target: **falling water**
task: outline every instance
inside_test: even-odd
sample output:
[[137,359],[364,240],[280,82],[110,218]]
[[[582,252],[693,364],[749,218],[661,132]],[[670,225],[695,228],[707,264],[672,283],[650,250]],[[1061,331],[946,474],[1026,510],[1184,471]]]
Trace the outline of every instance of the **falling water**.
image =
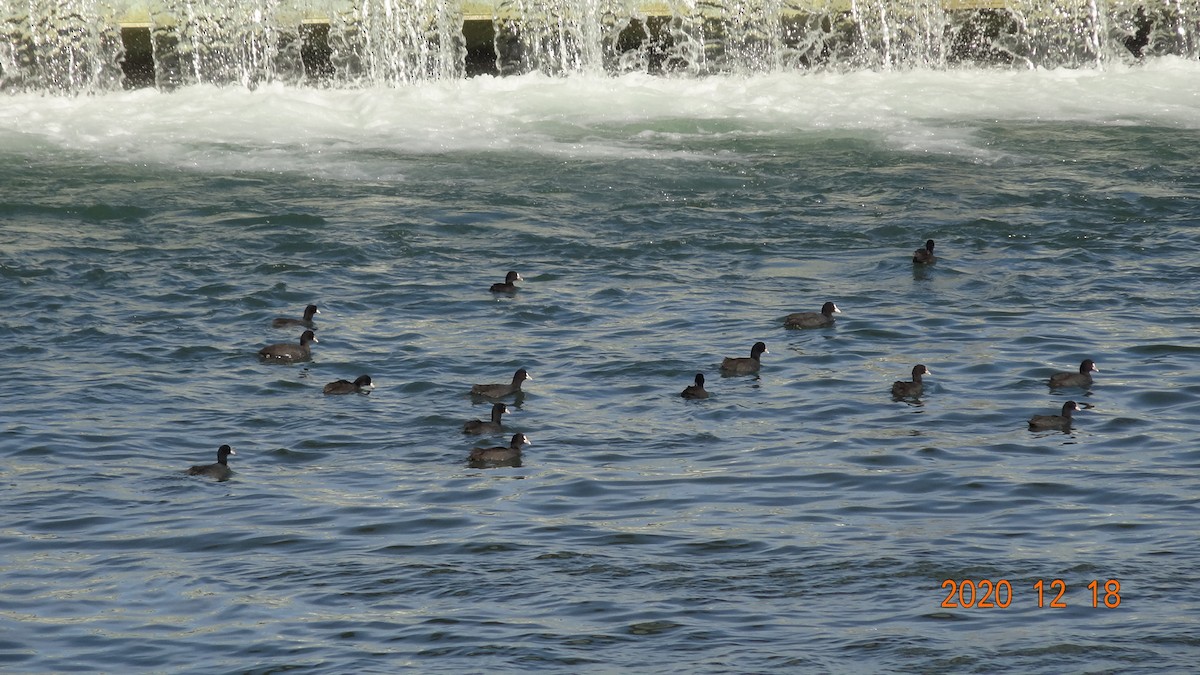
[[330,41],[337,70],[347,79],[369,83],[396,84],[435,79],[457,78],[463,75],[465,48],[462,30],[463,15],[455,3],[444,0],[361,0],[338,11],[330,11]]
[[123,76],[119,64],[122,50],[118,24],[100,19],[107,7],[95,0],[76,0],[69,2],[11,2],[4,0],[0,2],[0,88],[43,88],[52,90],[105,89],[117,86]]
[[[68,92],[97,91],[148,84],[167,89],[199,83],[255,85],[265,82],[345,86],[390,85],[468,77],[479,73],[560,75],[641,72],[692,75],[792,70],[941,69],[962,64],[1027,68],[1099,67],[1114,61],[1166,55],[1198,58],[1200,0],[1162,0],[1141,4],[1132,1],[1074,0],[569,0],[553,3],[529,0],[41,0],[0,0],[0,89]],[[139,60],[149,74],[142,83],[132,74]]]

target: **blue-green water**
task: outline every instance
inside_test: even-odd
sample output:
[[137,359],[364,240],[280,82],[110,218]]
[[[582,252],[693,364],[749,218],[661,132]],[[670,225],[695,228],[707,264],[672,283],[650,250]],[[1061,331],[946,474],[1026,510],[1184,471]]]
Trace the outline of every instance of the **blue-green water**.
[[[739,78],[487,78],[391,90],[191,89],[66,98],[18,95],[0,101],[0,333],[3,514],[0,519],[0,666],[7,671],[372,672],[1154,672],[1191,670],[1198,650],[1200,380],[1197,371],[1200,288],[1200,101],[1196,63],[1165,60],[1110,71],[926,72]],[[464,437],[460,425],[489,411],[466,394],[473,383],[506,381],[521,366],[535,377],[496,437]],[[265,366],[254,355],[263,345],[298,338],[269,324],[313,301],[322,309],[311,363]],[[1008,607],[945,607],[945,580],[1010,583]],[[517,430],[533,439],[519,467],[472,468],[466,460],[472,446],[502,444]],[[832,300],[843,309],[833,329],[785,330],[781,317]],[[227,483],[183,475],[226,442],[238,451]],[[1070,432],[1029,432],[1027,418],[1057,411],[1068,398],[1085,405]],[[1100,366],[1091,389],[1049,390],[1045,379],[1090,357]],[[768,344],[760,376],[720,377],[723,356],[745,356],[757,339]],[[888,390],[921,362],[933,370],[920,401],[893,401]],[[370,395],[322,396],[324,383],[368,372],[379,386]],[[511,268],[526,279],[513,297],[486,291]],[[702,371],[712,398],[685,402],[677,394]],[[933,237],[938,264],[914,269],[910,252]]]

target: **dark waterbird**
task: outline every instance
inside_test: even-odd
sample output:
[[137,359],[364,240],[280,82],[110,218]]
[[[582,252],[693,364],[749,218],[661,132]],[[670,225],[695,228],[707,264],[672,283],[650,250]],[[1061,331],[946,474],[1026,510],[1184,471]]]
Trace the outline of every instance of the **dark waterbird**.
[[916,264],[931,264],[935,262],[934,249],[935,243],[933,239],[926,240],[925,247],[916,249],[913,253],[912,263]]
[[310,304],[304,309],[303,318],[298,319],[285,317],[278,317],[272,320],[272,326],[276,328],[282,328],[301,327],[314,329],[313,315],[320,313],[316,305]]
[[694,384],[688,386],[681,392],[680,396],[686,399],[704,399],[708,398],[708,392],[704,389],[705,379],[703,373],[696,373],[694,380]]
[[1029,429],[1034,431],[1041,430],[1049,430],[1053,429],[1068,430],[1072,423],[1072,412],[1077,411],[1080,409],[1075,401],[1068,401],[1062,405],[1061,414],[1057,415],[1035,415],[1029,421]]
[[329,395],[360,393],[369,393],[374,386],[371,377],[365,374],[360,376],[353,382],[342,379],[326,384],[323,389],[323,393]]
[[532,445],[531,441],[522,433],[517,433],[512,437],[509,447],[499,446],[487,448],[475,448],[470,451],[469,460],[474,463],[500,463],[513,462],[520,459],[523,445]]
[[497,433],[502,430],[501,419],[502,415],[509,412],[508,408],[502,403],[494,403],[491,409],[491,416],[490,421],[472,420],[465,423],[463,427],[463,433],[468,434],[476,434]]
[[1084,359],[1080,365],[1078,372],[1057,372],[1050,377],[1048,383],[1051,388],[1074,387],[1081,387],[1085,388],[1093,385],[1093,379],[1090,374],[1092,372],[1100,372],[1092,359]]
[[220,446],[217,452],[217,463],[206,465],[195,465],[191,467],[186,471],[187,475],[210,477],[222,481],[226,480],[232,475],[232,471],[228,465],[228,456],[237,454],[228,444]]
[[893,383],[891,393],[894,398],[917,398],[922,394],[923,390],[922,376],[931,372],[925,365],[919,364],[912,369],[912,381],[897,381]]
[[523,367],[514,373],[511,383],[503,384],[474,384],[471,390],[471,395],[481,396],[489,398],[502,398],[520,392],[522,382],[528,379],[533,379]]
[[310,344],[318,342],[312,330],[306,330],[300,337],[298,344],[290,343],[283,343],[270,345],[259,350],[258,355],[263,361],[273,363],[290,363],[309,360],[311,356],[311,349]]
[[784,319],[784,327],[789,328],[813,328],[829,326],[835,324],[834,313],[842,313],[834,302],[825,302],[819,312],[800,312],[787,315]]
[[492,284],[489,290],[494,293],[515,293],[518,289],[514,282],[524,280],[517,271],[509,271],[506,275],[505,281]]
[[720,370],[725,374],[749,374],[759,372],[760,366],[760,356],[765,353],[769,353],[764,342],[756,342],[752,348],[750,357],[727,357],[721,362]]

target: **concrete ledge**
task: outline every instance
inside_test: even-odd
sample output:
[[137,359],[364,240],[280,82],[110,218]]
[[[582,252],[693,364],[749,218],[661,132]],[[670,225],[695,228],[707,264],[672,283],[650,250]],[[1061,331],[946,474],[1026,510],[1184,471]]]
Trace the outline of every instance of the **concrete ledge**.
[[[356,10],[354,4],[343,0],[329,0],[327,9],[315,9],[312,2],[303,2],[305,8],[283,6],[278,9],[274,19],[277,24],[295,24],[330,23],[335,15],[353,14]],[[178,17],[160,13],[152,17],[149,5],[143,0],[117,0],[113,3],[114,15],[111,22],[127,28],[151,28],[157,26],[171,26],[178,22]],[[650,0],[635,4],[630,17],[639,18],[685,16],[708,19],[721,19],[727,14],[716,4],[701,4],[688,13],[673,11],[671,4]],[[463,21],[515,20],[522,17],[498,1],[471,0],[457,6]],[[847,13],[853,10],[854,0],[795,0],[780,10],[780,16]],[[1001,9],[1022,4],[1011,0],[940,0],[940,6],[946,11],[989,9]],[[1118,6],[1137,3],[1118,0],[1110,4]]]
[[[782,0],[626,0],[607,3],[604,25],[590,25],[577,0],[350,0],[280,0],[270,3],[244,3],[214,16],[196,15],[186,0],[105,0],[86,4],[91,16],[69,12],[52,0],[5,4],[0,20],[18,28],[8,54],[0,54],[0,87],[74,91],[95,88],[155,86],[167,90],[194,82],[237,83],[252,87],[263,81],[318,84],[403,82],[463,76],[570,73],[578,69],[609,72],[698,73],[778,68],[798,69],[968,63],[1061,67],[1097,64],[1121,51],[1133,55],[1196,54],[1194,29],[1178,32],[1179,18],[1170,7],[1147,7],[1144,0],[1110,0],[1098,8],[1076,0]],[[51,43],[29,31],[45,19],[94,27],[102,37],[83,57],[91,60],[82,68],[60,56],[77,41],[74,30],[60,30]],[[555,8],[579,25],[557,26]]]

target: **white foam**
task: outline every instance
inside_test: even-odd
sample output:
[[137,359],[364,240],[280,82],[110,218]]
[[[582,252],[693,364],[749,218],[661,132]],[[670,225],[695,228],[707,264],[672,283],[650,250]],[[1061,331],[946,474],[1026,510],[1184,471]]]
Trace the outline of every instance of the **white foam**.
[[210,172],[293,172],[358,180],[402,181],[404,160],[417,156],[464,152],[539,153],[578,159],[711,159],[713,141],[840,131],[872,134],[899,151],[955,153],[988,163],[1007,159],[975,141],[975,126],[999,121],[1068,122],[1200,128],[1200,62],[1170,57],[1102,70],[959,70],[865,71],[841,74],[785,73],[747,77],[680,78],[642,75],[552,78],[538,75],[498,78],[482,77],[393,88],[322,89],[264,86],[252,91],[238,87],[194,86],[167,93],[149,90],[71,97],[11,94],[0,109],[0,144],[9,149],[31,148],[97,155],[109,161],[158,164]]

